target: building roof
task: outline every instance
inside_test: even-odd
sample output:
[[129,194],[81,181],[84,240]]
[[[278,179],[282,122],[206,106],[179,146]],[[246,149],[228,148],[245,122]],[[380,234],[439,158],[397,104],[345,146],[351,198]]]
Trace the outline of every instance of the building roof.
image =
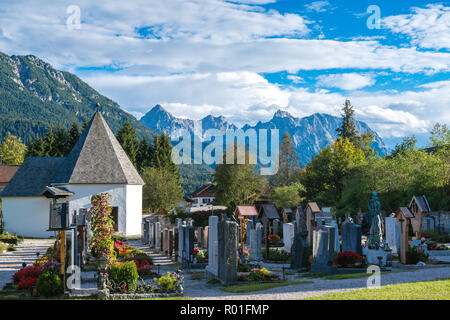
[[45,196],[48,198],[54,198],[65,197],[74,195],[74,193],[64,188],[61,188],[46,186],[44,189],[40,194]]
[[120,184],[143,185],[144,182],[104,119],[100,112],[97,111],[94,115],[72,150],[60,167],[51,181],[55,184]]
[[407,207],[400,207],[397,212],[398,213],[402,213],[405,218],[414,218],[414,216],[411,212]]
[[258,213],[256,207],[252,205],[240,205],[236,207],[235,214],[238,216],[258,216]]
[[431,210],[429,206],[428,202],[425,196],[425,195],[421,196],[413,196],[413,197],[410,203],[409,207],[411,207],[411,205],[413,202],[414,201],[416,202],[418,206],[420,211],[426,213],[426,212],[430,212]]
[[312,212],[316,212],[316,213],[321,211],[319,207],[316,202],[310,202],[307,204],[307,208],[310,207],[312,211]]
[[283,209],[282,207],[282,211],[286,213],[292,213],[293,212],[291,208],[287,207],[284,207]]
[[0,165],[0,183],[9,183],[9,182],[12,178],[19,168],[21,166],[15,165]]
[[190,207],[186,208],[186,212],[188,212],[192,213],[197,212],[201,213],[202,212],[206,213],[210,213],[212,210],[216,215],[217,211],[224,211],[228,209],[228,207],[224,206],[218,206],[206,205],[208,206],[194,207]]
[[40,196],[45,187],[51,183],[51,179],[55,172],[63,162],[65,158],[55,157],[27,157],[11,180],[2,192],[0,192],[0,197],[29,197]]
[[277,209],[275,205],[271,204],[264,204],[263,206],[262,204],[261,210],[263,214],[264,215],[270,220],[276,219],[280,219],[280,217]]
[[192,193],[191,192],[191,196],[192,198],[205,197],[214,197],[213,189],[214,185],[212,184],[206,184],[200,187]]

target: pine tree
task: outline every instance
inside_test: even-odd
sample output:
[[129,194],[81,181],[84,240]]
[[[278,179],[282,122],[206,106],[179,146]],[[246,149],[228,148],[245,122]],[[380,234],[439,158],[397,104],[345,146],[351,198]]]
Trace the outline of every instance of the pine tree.
[[346,138],[350,140],[351,142],[355,143],[357,140],[358,134],[355,128],[354,117],[354,111],[352,106],[350,102],[350,100],[346,100],[343,109],[344,113],[342,116],[342,120],[341,127],[336,129],[337,132],[339,132],[339,139],[342,138]]
[[67,131],[65,130],[60,126],[56,129],[55,133],[54,138],[55,136],[54,143],[54,153],[49,156],[53,156],[60,157],[66,156],[69,152],[70,151],[69,146],[69,135]]
[[136,156],[138,149],[138,144],[139,144],[135,129],[130,123],[127,118],[125,123],[119,130],[117,134],[117,139],[133,164],[136,168]]
[[55,143],[55,137],[53,133],[53,129],[50,127],[44,137],[44,149],[43,156],[50,157],[55,156],[56,152]]
[[172,160],[172,145],[169,137],[163,132],[161,135],[156,135],[154,142],[154,150],[153,157],[152,166],[161,169],[165,169],[169,171],[180,179],[178,171],[178,167]]
[[139,143],[137,152],[136,157],[137,168],[139,172],[142,172],[144,168],[151,167],[153,158],[153,147],[147,141],[145,137],[141,139]]
[[30,142],[27,148],[26,157],[33,157],[44,156],[45,154],[45,148],[44,141],[41,137],[37,137],[32,141]]
[[69,142],[68,140],[69,148],[69,153],[75,145],[79,138],[81,134],[80,129],[77,122],[73,122],[71,128],[69,132]]
[[283,137],[280,147],[279,152],[279,162],[278,160],[279,167],[277,173],[269,178],[269,184],[272,189],[276,187],[287,186],[294,182],[298,181],[298,178],[300,170],[299,164],[299,160],[289,133],[286,132]]

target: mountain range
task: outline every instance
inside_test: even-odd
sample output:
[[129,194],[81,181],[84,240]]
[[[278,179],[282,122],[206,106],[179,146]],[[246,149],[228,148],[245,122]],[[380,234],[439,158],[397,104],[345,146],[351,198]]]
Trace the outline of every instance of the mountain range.
[[[278,110],[269,121],[265,122],[260,121],[254,126],[247,124],[240,128],[245,131],[248,129],[279,129],[280,142],[285,132],[289,133],[293,142],[296,152],[302,165],[307,164],[323,147],[337,139],[338,135],[336,129],[340,127],[343,118],[334,116],[328,114],[318,113],[302,118],[296,118],[286,111]],[[175,117],[160,105],[156,105],[139,120],[151,129],[159,133],[164,132],[174,138],[177,134],[177,130],[184,129],[199,137],[202,135],[198,132],[195,132],[195,126],[196,122],[201,125],[203,132],[208,129],[217,129],[224,133],[227,130],[237,130],[238,127],[227,121],[226,117],[220,116],[216,117],[209,115],[199,120],[194,120]],[[364,122],[355,120],[355,125],[356,129],[360,134],[370,132],[374,133],[374,139],[372,146],[379,155],[383,156],[388,154],[388,149],[378,134],[374,131]]]
[[0,52],[0,138],[6,135],[7,131],[22,138],[27,145],[36,135],[42,136],[46,132],[48,127],[58,127],[69,128],[74,121],[81,124],[85,120],[91,118],[96,109],[96,103],[100,104],[99,108],[111,129],[115,134],[126,119],[133,124],[139,137],[145,136],[149,141],[153,140],[154,132],[138,121],[135,117],[121,109],[118,104],[99,93],[72,73],[56,70],[49,64],[33,55],[21,56],[9,56]]

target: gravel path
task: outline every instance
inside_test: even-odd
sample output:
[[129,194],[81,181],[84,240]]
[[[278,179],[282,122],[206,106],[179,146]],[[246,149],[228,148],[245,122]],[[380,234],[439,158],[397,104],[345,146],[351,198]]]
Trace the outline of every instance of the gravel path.
[[53,239],[24,239],[26,240],[20,243],[16,247],[18,251],[12,251],[10,252],[6,251],[2,254],[0,254],[0,288],[2,288],[6,283],[11,282],[12,275],[17,271],[22,268],[22,263],[26,263],[28,265],[34,262],[37,258],[36,253],[39,252],[41,256],[46,252],[47,248],[53,244],[55,240]]
[[[295,279],[300,280],[314,281],[314,283],[306,284],[293,285],[275,288],[262,291],[237,294],[224,292],[220,290],[220,286],[216,285],[206,285],[205,281],[191,280],[189,274],[186,274],[185,289],[184,294],[195,299],[244,300],[258,300],[262,299],[273,300],[282,300],[299,299],[336,292],[352,291],[351,290],[366,288],[367,278],[339,280],[309,279]],[[450,267],[436,268],[422,269],[413,271],[385,274],[381,274],[381,285],[383,286],[392,284],[430,280],[450,277]]]

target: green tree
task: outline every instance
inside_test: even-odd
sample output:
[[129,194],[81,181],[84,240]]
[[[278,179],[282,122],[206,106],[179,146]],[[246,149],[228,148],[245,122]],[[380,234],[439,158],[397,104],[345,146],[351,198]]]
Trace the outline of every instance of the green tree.
[[32,141],[30,142],[27,148],[26,155],[26,157],[33,157],[44,156],[45,154],[45,146],[44,141],[41,137],[37,137]]
[[401,143],[400,144],[396,144],[395,148],[391,154],[392,158],[401,153],[404,153],[408,151],[412,151],[417,149],[417,139],[414,135],[410,137],[405,137],[403,138]]
[[339,134],[339,138],[346,138],[350,140],[350,141],[354,143],[355,142],[358,135],[358,134],[355,127],[354,118],[354,111],[352,106],[350,102],[350,100],[346,100],[344,105],[342,119],[341,127],[337,128],[336,130]]
[[300,183],[296,182],[287,186],[283,186],[274,188],[271,194],[271,198],[277,207],[295,207],[302,203],[305,200],[298,195],[304,191],[304,187]]
[[50,127],[44,137],[44,151],[43,156],[52,157],[52,156],[56,156],[57,152],[56,147],[56,142],[55,137],[53,133],[53,129]]
[[153,158],[151,165],[156,168],[168,170],[170,172],[177,178],[180,183],[181,179],[178,171],[178,166],[173,162],[172,157],[172,149],[173,147],[169,138],[164,132],[160,135],[156,135],[154,139],[154,143]]
[[145,209],[149,209],[154,212],[160,209],[170,210],[183,199],[183,190],[177,178],[169,170],[151,167],[147,167],[143,169],[141,176],[146,183],[143,188],[143,205]]
[[300,183],[305,187],[304,191],[300,191],[300,195],[310,201],[316,201],[325,205],[334,206],[341,197],[344,187],[345,179],[353,173],[354,169],[365,161],[365,156],[363,150],[357,147],[347,138],[341,138],[330,145],[322,149],[320,153],[314,157],[300,176]]
[[60,126],[56,129],[55,134],[53,153],[49,156],[63,157],[67,155],[70,151],[70,146],[69,142],[70,138],[68,132],[61,127]]
[[272,188],[289,185],[294,182],[298,181],[300,169],[299,164],[299,160],[289,133],[286,132],[284,135],[280,146],[279,153],[278,170],[276,174],[272,175],[269,179],[269,184]]
[[117,139],[133,164],[136,168],[136,156],[138,149],[138,140],[135,128],[130,123],[127,119],[123,126],[119,130],[117,134]]
[[75,145],[79,138],[81,134],[79,126],[77,122],[73,122],[68,134],[69,136],[68,144],[69,144],[68,148],[70,153],[70,151]]
[[153,153],[153,147],[147,141],[145,137],[143,137],[139,142],[138,149],[136,155],[136,162],[138,171],[141,172],[144,168],[149,167],[152,165]]
[[[256,173],[254,164],[249,164],[249,153],[247,150],[245,156],[246,159],[244,164],[237,164],[237,145],[235,142],[233,145],[227,148],[223,155],[223,164],[217,164],[213,179],[215,186],[215,191],[216,203],[227,206],[232,208],[236,205],[245,204],[253,204],[265,186],[264,181],[260,175]],[[234,160],[232,164],[226,163],[226,155],[229,151],[234,153]]]
[[26,145],[22,142],[21,138],[15,136],[8,132],[0,145],[0,157],[1,163],[9,165],[19,165],[23,163],[25,157],[26,149]]

